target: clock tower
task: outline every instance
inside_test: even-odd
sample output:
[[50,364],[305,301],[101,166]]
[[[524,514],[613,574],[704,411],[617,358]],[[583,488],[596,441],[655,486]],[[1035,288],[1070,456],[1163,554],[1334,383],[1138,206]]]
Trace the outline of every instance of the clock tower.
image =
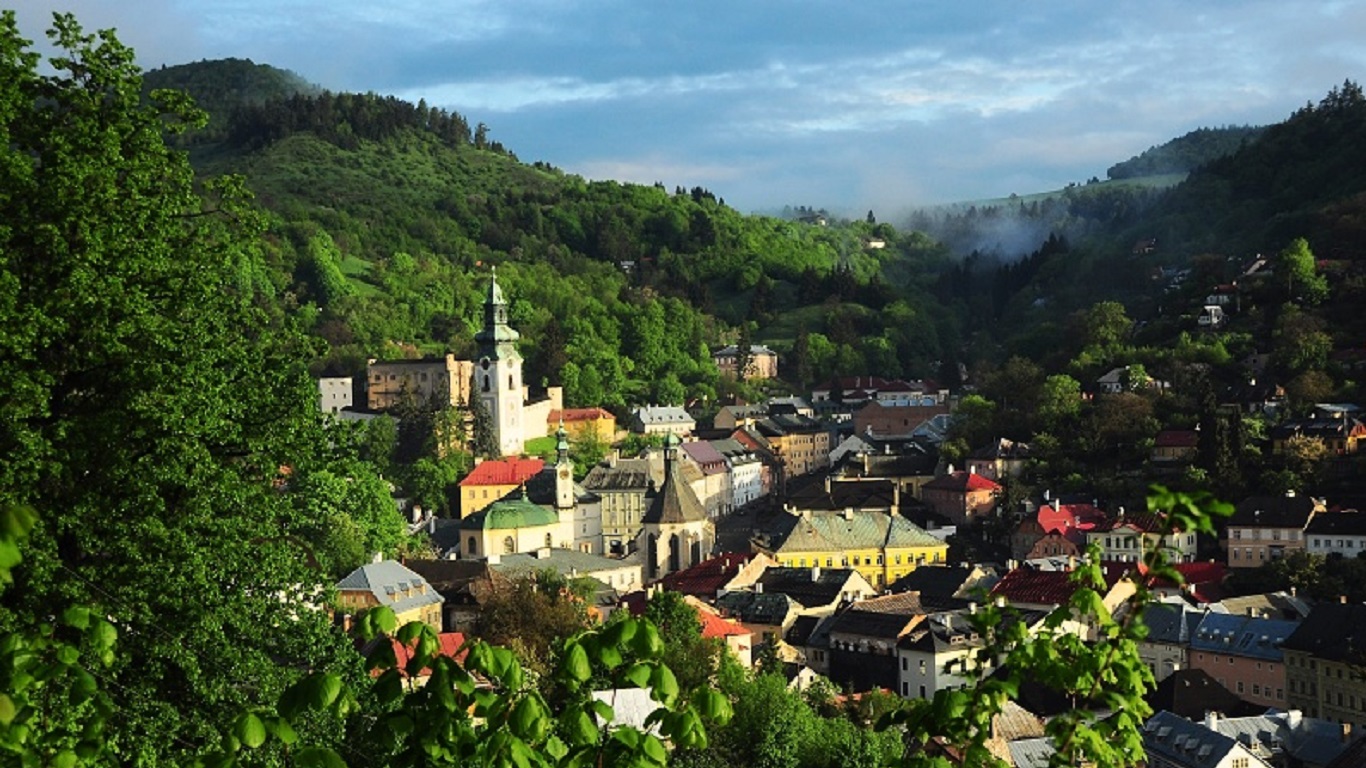
[[478,397],[490,415],[496,442],[501,456],[516,456],[524,451],[522,360],[515,347],[520,335],[508,325],[508,310],[507,303],[497,282],[496,271],[491,277],[484,304],[484,328],[474,336],[478,347],[478,357],[475,363],[473,397]]

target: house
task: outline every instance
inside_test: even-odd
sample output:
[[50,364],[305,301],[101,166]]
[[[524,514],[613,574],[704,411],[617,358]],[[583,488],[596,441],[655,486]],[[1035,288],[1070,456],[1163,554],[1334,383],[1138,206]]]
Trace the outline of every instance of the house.
[[766,593],[759,589],[752,591],[745,590],[728,592],[717,598],[716,606],[724,617],[736,620],[752,632],[757,643],[774,644],[781,640],[803,612],[801,605],[787,595]]
[[1143,609],[1141,617],[1148,630],[1148,635],[1137,643],[1139,656],[1152,672],[1155,681],[1159,683],[1177,671],[1190,668],[1189,653],[1190,640],[1198,624],[1206,615],[1205,611],[1192,608],[1183,601],[1151,603]]
[[756,435],[769,452],[777,463],[783,480],[801,476],[828,467],[831,442],[831,432],[817,420],[796,414],[778,414],[759,420],[746,429],[738,430],[734,435],[738,440],[741,435],[748,435],[752,441]]
[[932,600],[944,604],[951,604],[953,600],[968,601],[975,600],[984,601],[986,593],[1000,580],[994,568],[964,563],[960,565],[929,565],[917,568],[891,584],[888,589],[891,593],[916,592],[925,600]]
[[701,636],[705,639],[719,640],[743,667],[749,669],[753,664],[752,650],[754,643],[754,633],[737,621],[725,618],[714,608],[693,598],[685,598],[685,602],[696,610],[701,624]]
[[840,510],[805,510],[797,514],[780,515],[773,530],[754,541],[755,550],[774,558],[783,566],[803,568],[820,566],[824,568],[853,567],[876,588],[881,589],[921,565],[945,562],[948,546],[902,516],[881,511],[847,508]]
[[406,403],[422,404],[436,401],[450,408],[470,402],[470,384],[474,371],[474,365],[471,361],[456,360],[453,354],[446,354],[444,358],[384,361],[370,359],[367,364],[366,381],[366,407],[373,411],[386,411]]
[[650,463],[647,459],[619,459],[614,452],[604,462],[592,467],[582,482],[584,489],[600,498],[601,524],[604,553],[614,555],[626,554],[634,541],[644,514],[646,493],[652,482]]
[[559,425],[563,425],[570,439],[576,441],[594,439],[605,445],[614,442],[616,431],[616,420],[614,415],[604,409],[596,407],[581,408],[554,409],[548,413],[546,434],[551,434]]
[[1233,514],[1226,523],[1227,534],[1228,564],[1231,568],[1255,568],[1270,560],[1278,559],[1291,552],[1305,549],[1305,532],[1313,516],[1325,510],[1323,502],[1307,496],[1298,495],[1292,490],[1281,496],[1251,496],[1238,503]]
[[503,578],[505,583],[522,578],[532,578],[542,571],[553,571],[567,580],[578,578],[591,578],[622,595],[639,589],[645,582],[642,570],[642,563],[638,557],[614,558],[586,553],[571,549],[545,547],[533,551],[503,555],[494,554],[488,557],[489,568]]
[[711,602],[726,592],[751,587],[767,567],[777,562],[762,554],[738,553],[731,552],[714,556],[692,566],[666,575],[659,582],[664,589]]
[[1306,548],[1310,553],[1325,556],[1335,554],[1347,557],[1357,557],[1366,552],[1366,514],[1356,510],[1337,511],[1313,515],[1305,530]]
[[1160,463],[1187,463],[1192,462],[1197,458],[1199,442],[1199,433],[1193,430],[1162,430],[1156,435],[1150,457],[1153,462]]
[[908,382],[901,380],[890,380],[876,376],[857,376],[836,378],[812,390],[812,400],[815,404],[836,402],[855,406],[875,400],[889,406],[926,405],[945,402],[948,398],[948,391],[931,381]]
[[947,517],[956,525],[968,524],[987,516],[995,509],[998,497],[1002,491],[1002,486],[990,479],[974,473],[960,470],[955,471],[924,484],[921,488],[921,498],[938,513]]
[[950,406],[945,403],[888,406],[876,400],[871,400],[854,412],[853,417],[855,433],[880,437],[910,434],[918,427],[937,416],[944,416],[950,414]]
[[420,575],[398,562],[381,560],[358,567],[337,583],[338,603],[343,610],[353,615],[380,606],[391,608],[401,625],[414,621],[424,622],[440,633],[442,629],[442,596]]
[[833,466],[829,477],[836,482],[864,482],[872,480],[885,480],[896,483],[903,498],[920,498],[923,486],[935,478],[935,469],[938,461],[937,457],[916,443],[911,443],[917,447],[900,454],[881,453],[870,450],[846,454],[837,462],[832,451]]
[[647,406],[636,409],[632,414],[631,431],[641,434],[672,434],[679,437],[691,435],[696,426],[696,421],[680,406]]
[[1143,726],[1143,741],[1148,765],[1163,768],[1270,768],[1270,764],[1237,740],[1164,710],[1151,717]]
[[1228,690],[1203,670],[1182,668],[1175,670],[1160,680],[1154,689],[1144,698],[1153,711],[1168,711],[1190,720],[1200,720],[1211,712],[1233,717],[1264,713],[1266,708],[1247,703]]
[[1087,548],[1094,545],[1101,547],[1101,559],[1106,561],[1137,562],[1142,559],[1143,552],[1161,548],[1167,552],[1170,561],[1178,563],[1193,562],[1196,554],[1196,537],[1194,531],[1177,531],[1165,533],[1165,519],[1161,514],[1146,512],[1126,513],[1121,506],[1115,518],[1108,518],[1085,532]]
[[1366,424],[1344,411],[1333,414],[1320,413],[1308,418],[1287,420],[1272,427],[1269,432],[1274,454],[1284,453],[1287,442],[1293,438],[1308,438],[1320,440],[1331,454],[1339,456],[1356,454],[1361,440],[1366,437]]
[[324,377],[318,379],[319,399],[321,411],[328,414],[335,414],[354,406],[353,377]]
[[1263,707],[1286,707],[1285,684],[1286,677],[1280,644],[1295,631],[1300,622],[1210,612],[1205,615],[1190,638],[1189,661],[1192,668],[1206,671],[1221,684],[1246,701]]
[[897,648],[902,639],[924,620],[928,612],[915,593],[904,593],[857,602],[831,617],[828,625],[823,625],[829,656],[829,676],[832,681],[857,692],[878,689],[899,690],[899,663]]
[[[416,653],[418,643],[416,639],[407,644],[395,637],[378,637],[362,649],[362,654],[367,656],[377,643],[388,642],[393,650],[395,662],[393,669],[397,670],[399,675],[408,685],[420,687],[426,684],[432,673],[431,667],[426,667],[411,673],[407,668]],[[440,632],[437,637],[436,655],[450,658],[463,665],[468,651],[466,647],[467,639],[466,635],[460,632]],[[371,676],[378,677],[381,673],[380,669],[372,669]]]
[[[1023,566],[1007,572],[995,585],[989,594],[993,600],[1002,599],[1014,608],[1048,612],[1068,602],[1079,587],[1071,578],[1071,568],[1056,570],[1046,570]],[[1112,613],[1137,589],[1128,577],[1131,571],[1119,564],[1102,564],[1102,575],[1107,587],[1102,597],[1102,603]],[[1063,623],[1062,629],[1083,639],[1094,639],[1096,632],[1089,617],[1075,616]]]
[[541,458],[488,459],[479,463],[459,482],[460,494],[460,517],[465,518],[485,508],[520,487],[544,469],[545,461]]
[[[961,689],[976,682],[991,671],[994,665],[991,660],[979,657],[978,651],[985,646],[986,638],[981,635],[981,627],[973,622],[976,605],[966,609],[932,613],[901,638],[897,646],[899,685],[898,691],[903,698],[932,699],[940,689]],[[1033,632],[1046,616],[1041,612],[1034,611],[1021,613],[1007,618],[1008,622],[1021,621]]]
[[1285,667],[1287,707],[1300,710],[1309,716],[1347,723],[1359,729],[1366,723],[1366,604],[1353,604],[1344,602],[1320,602],[1281,645]]
[[723,514],[728,514],[733,508],[730,490],[730,473],[727,459],[710,442],[697,440],[681,444],[682,455],[700,470],[702,478],[701,489],[695,489],[709,517],[715,518]]
[[741,404],[737,405],[725,405],[720,408],[713,420],[713,428],[718,429],[732,430],[740,427],[749,426],[758,420],[768,416],[768,409],[766,405],[758,404]]
[[769,565],[756,577],[753,588],[771,594],[785,594],[800,605],[803,611],[825,614],[831,613],[840,606],[876,596],[878,591],[854,568],[793,567]]
[[712,446],[724,457],[728,471],[728,511],[743,511],[768,494],[771,481],[767,468],[757,453],[734,439],[726,439],[710,441]]
[[1222,716],[1216,713],[1207,714],[1202,721],[1205,727],[1235,739],[1254,753],[1274,766],[1302,766],[1306,768],[1324,768],[1346,751],[1355,738],[1350,724],[1305,716],[1301,710],[1280,711],[1268,710],[1261,713],[1238,716]]
[[408,560],[403,564],[428,582],[443,597],[443,629],[447,632],[471,632],[479,619],[483,606],[498,590],[507,586],[503,577],[491,569],[485,560],[444,560]]
[[1023,471],[1030,456],[1030,444],[1015,441],[1005,438],[999,438],[990,445],[970,453],[966,462],[967,471],[998,482],[1008,477],[1016,477]]
[[[742,377],[746,380],[776,378],[778,374],[778,354],[767,346],[755,344],[750,346],[749,359]],[[737,379],[738,362],[741,355],[738,345],[730,345],[712,353],[713,361],[722,375]]]

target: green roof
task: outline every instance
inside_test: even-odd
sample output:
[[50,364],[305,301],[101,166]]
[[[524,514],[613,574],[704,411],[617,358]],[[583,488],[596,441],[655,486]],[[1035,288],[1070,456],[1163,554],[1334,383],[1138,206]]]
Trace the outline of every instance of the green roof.
[[944,542],[932,536],[904,517],[874,510],[855,510],[849,513],[842,511],[817,511],[793,517],[791,526],[786,533],[780,533],[781,542],[774,546],[774,551],[780,553],[811,551],[843,551],[857,549],[888,548],[933,547],[944,546]]
[[529,501],[523,489],[522,493],[508,496],[469,516],[462,522],[461,527],[467,529],[498,530],[507,530],[552,525],[559,522],[558,515],[553,511]]

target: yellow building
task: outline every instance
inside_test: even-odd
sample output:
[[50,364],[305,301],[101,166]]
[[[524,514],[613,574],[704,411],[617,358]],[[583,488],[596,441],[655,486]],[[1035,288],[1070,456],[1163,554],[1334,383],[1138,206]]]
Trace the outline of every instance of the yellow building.
[[411,621],[422,621],[440,632],[442,628],[442,607],[445,599],[421,576],[396,561],[381,561],[367,564],[354,570],[337,584],[339,605],[345,611],[354,615],[381,605],[391,608],[396,615],[400,626]]
[[849,509],[841,510],[804,510],[779,524],[779,531],[766,542],[755,544],[756,550],[772,557],[782,566],[799,567],[847,567],[855,569],[875,587],[885,587],[923,564],[944,564],[949,546],[900,515],[877,510]]
[[561,423],[572,441],[582,441],[589,435],[595,435],[597,440],[604,445],[609,445],[615,440],[616,426],[616,419],[610,412],[598,407],[574,408],[553,410],[549,413],[547,434],[552,434]]
[[459,482],[460,492],[460,518],[468,517],[504,497],[541,472],[545,463],[542,458],[485,460],[477,465],[468,475]]

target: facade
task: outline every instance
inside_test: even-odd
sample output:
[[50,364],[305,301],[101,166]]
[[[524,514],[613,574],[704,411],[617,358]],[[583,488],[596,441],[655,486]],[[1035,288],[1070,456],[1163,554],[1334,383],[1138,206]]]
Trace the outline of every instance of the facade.
[[1171,562],[1185,563],[1194,561],[1196,554],[1196,537],[1194,532],[1174,532],[1163,536],[1164,522],[1160,516],[1146,512],[1126,514],[1121,510],[1119,515],[1086,531],[1086,545],[1100,545],[1102,560],[1124,562],[1138,562],[1142,560],[1143,552],[1160,548],[1165,549]]
[[784,516],[771,538],[756,542],[755,549],[772,557],[784,566],[801,568],[816,567],[853,567],[876,588],[881,589],[922,565],[946,562],[948,545],[932,536],[901,515],[879,511],[847,508],[839,511],[805,510],[798,514]]
[[709,517],[714,518],[729,512],[732,508],[729,469],[726,459],[712,444],[706,441],[691,441],[680,445],[683,456],[700,470],[702,481],[699,488],[695,488]]
[[1270,560],[1278,559],[1293,551],[1305,549],[1305,531],[1314,515],[1324,511],[1323,503],[1310,497],[1297,495],[1293,490],[1282,496],[1256,496],[1245,499],[1237,505],[1234,513],[1227,522],[1228,565],[1232,568],[1255,568]]
[[547,420],[547,435],[562,425],[571,441],[581,441],[591,437],[605,445],[614,442],[616,431],[616,419],[611,413],[601,408],[572,408],[551,410]]
[[1163,430],[1156,435],[1151,454],[1151,460],[1160,463],[1180,463],[1194,461],[1197,457],[1199,442],[1199,433],[1192,430]]
[[469,387],[474,368],[472,362],[457,360],[450,353],[442,359],[379,361],[371,358],[367,366],[367,409],[375,411],[386,411],[406,403],[420,403],[439,402],[449,408],[469,404]]
[[1279,454],[1283,452],[1287,441],[1296,437],[1321,440],[1331,454],[1340,456],[1356,454],[1361,441],[1366,438],[1366,424],[1344,411],[1334,413],[1323,413],[1310,418],[1289,420],[1270,429],[1273,453]]
[[733,439],[712,441],[713,447],[725,457],[728,470],[728,512],[745,508],[767,494],[766,469],[762,461],[755,452]]
[[526,459],[510,458],[486,460],[480,463],[464,478],[459,482],[460,494],[460,517],[466,517],[479,511],[510,493],[542,471],[545,463],[541,458]]
[[321,412],[331,414],[335,414],[354,405],[353,377],[325,377],[318,380]]
[[1313,516],[1305,530],[1306,547],[1310,553],[1325,556],[1335,554],[1347,557],[1357,557],[1366,552],[1366,513],[1354,510],[1317,514]]
[[664,454],[664,479],[661,488],[647,492],[646,507],[637,541],[639,551],[644,553],[644,575],[651,580],[698,564],[710,557],[715,543],[715,528],[700,500],[682,476],[677,436],[670,434],[666,439]]
[[646,406],[638,409],[632,413],[631,431],[641,434],[671,434],[681,438],[691,435],[696,426],[695,420],[680,406]]
[[870,434],[877,437],[911,434],[924,423],[935,417],[950,414],[950,408],[947,404],[941,403],[926,405],[905,405],[887,406],[876,400],[872,400],[853,413],[854,431],[859,434]]
[[1286,706],[1303,711],[1308,716],[1346,723],[1360,729],[1366,723],[1366,652],[1355,638],[1366,638],[1366,604],[1318,603],[1281,646],[1284,658],[1287,693]]
[[488,557],[489,569],[508,580],[533,577],[541,571],[552,570],[566,579],[585,577],[598,580],[620,593],[627,593],[640,589],[644,582],[640,560],[633,558],[610,558],[565,548],[549,548],[543,547],[532,551],[510,554],[493,554]]
[[[474,337],[478,348],[474,374],[475,395],[491,417],[495,441],[502,456],[516,456],[523,452],[525,437],[525,422],[523,412],[524,396],[522,380],[522,359],[515,346],[520,335],[508,325],[508,304],[493,274],[491,277],[484,304],[484,326]],[[538,427],[544,427],[544,417],[539,422]]]
[[959,470],[940,477],[923,485],[921,489],[921,499],[938,513],[947,517],[957,525],[964,525],[986,516],[994,509],[1002,487],[994,481],[971,472]]
[[1144,609],[1142,617],[1144,623],[1148,628],[1148,635],[1137,643],[1139,657],[1149,668],[1158,684],[1180,670],[1190,669],[1189,648],[1190,641],[1199,623],[1206,615],[1204,611],[1196,611],[1182,601],[1176,602],[1151,604]]
[[832,617],[827,624],[821,624],[829,654],[829,675],[832,681],[858,691],[880,689],[899,690],[899,667],[898,646],[904,638],[925,620],[927,612],[915,593],[903,593],[857,602]]
[[1202,670],[1243,700],[1261,706],[1282,708],[1286,707],[1285,683],[1286,677],[1280,644],[1295,631],[1300,622],[1216,613],[1208,613],[1200,622],[1190,640],[1189,661],[1192,668]]
[[745,431],[757,441],[761,440],[775,460],[781,473],[783,481],[808,474],[828,467],[831,444],[829,430],[815,419],[794,414],[784,414],[761,419]]
[[566,516],[531,502],[524,492],[506,497],[460,520],[460,555],[465,558],[487,558],[492,555],[508,555],[531,552],[544,548],[564,548],[572,546],[574,538],[572,513]]
[[968,457],[966,463],[967,471],[998,482],[1007,477],[1016,477],[1023,471],[1030,456],[1030,444],[1018,442],[1005,438],[999,438],[993,444],[973,452]]
[[627,554],[639,530],[646,508],[646,495],[651,483],[650,465],[648,459],[619,459],[612,457],[607,462],[593,467],[583,480],[583,487],[600,499],[601,526],[604,553],[614,555]]
[[443,598],[423,577],[398,562],[386,560],[367,564],[355,569],[337,584],[339,605],[348,613],[355,614],[374,607],[385,606],[393,610],[400,626],[411,621],[420,621],[430,626],[438,632],[442,631],[442,612]]
[[[750,346],[750,358],[742,377],[747,380],[756,379],[776,378],[778,374],[778,354],[764,345],[757,345]],[[738,362],[740,355],[737,345],[730,345],[713,353],[713,361],[722,375],[737,379]]]

